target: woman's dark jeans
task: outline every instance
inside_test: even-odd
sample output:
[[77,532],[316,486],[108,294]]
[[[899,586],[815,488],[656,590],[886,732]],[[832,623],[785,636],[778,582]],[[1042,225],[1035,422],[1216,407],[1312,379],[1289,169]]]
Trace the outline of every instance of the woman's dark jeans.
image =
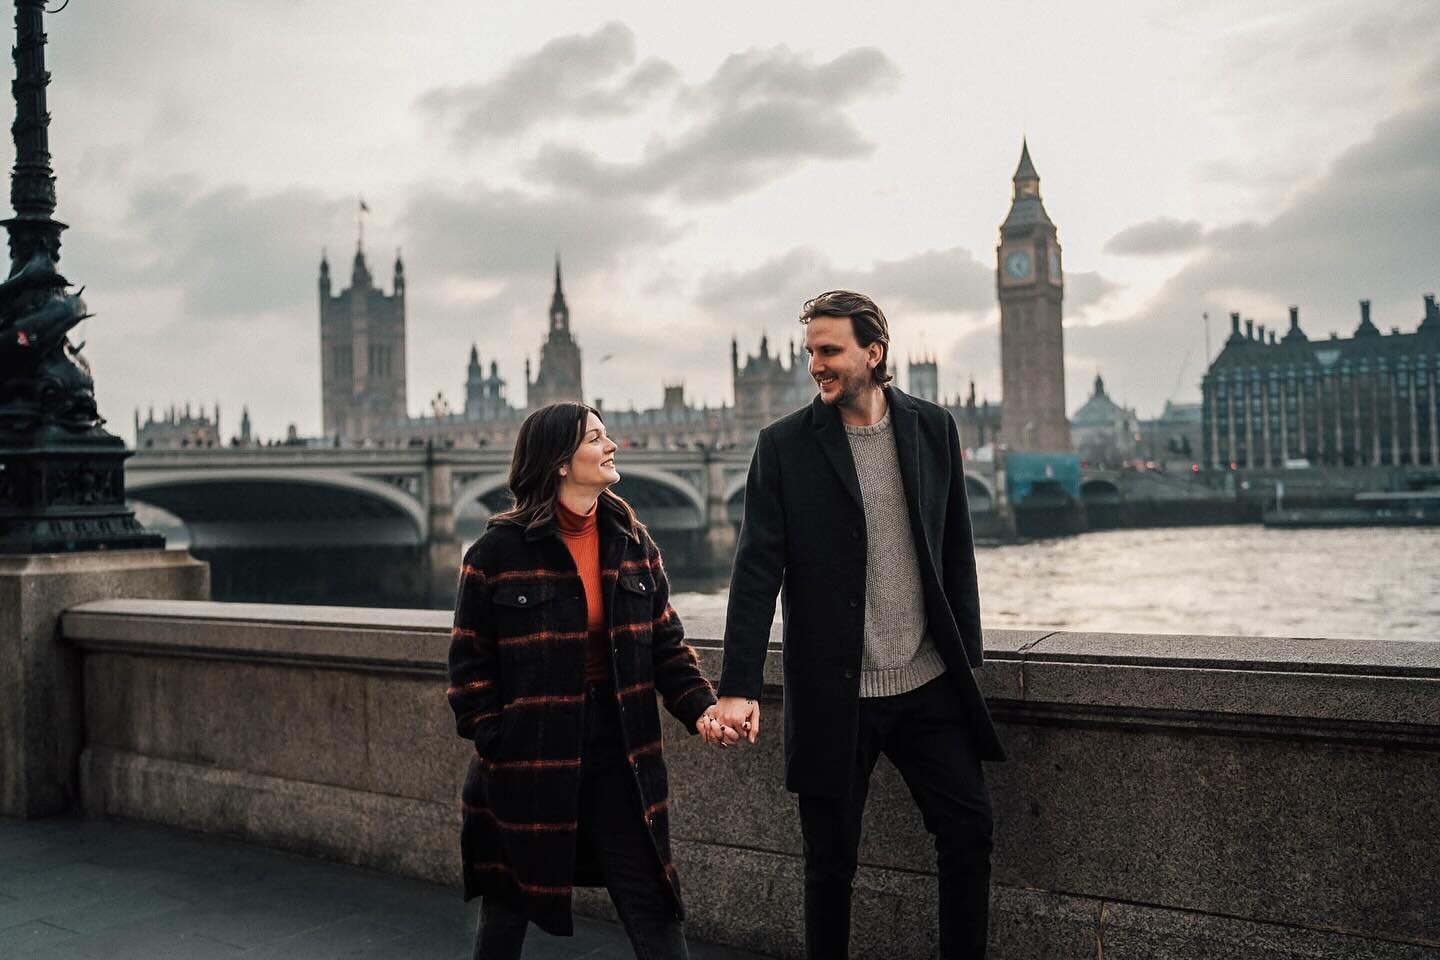
[[[589,843],[604,871],[606,885],[638,960],[689,960],[682,925],[676,915],[661,871],[659,857],[641,814],[640,794],[624,749],[619,712],[613,686],[587,684],[585,708],[585,739],[582,755],[578,843]],[[473,956],[474,960],[520,960],[528,922],[514,904],[494,895],[483,897]]]

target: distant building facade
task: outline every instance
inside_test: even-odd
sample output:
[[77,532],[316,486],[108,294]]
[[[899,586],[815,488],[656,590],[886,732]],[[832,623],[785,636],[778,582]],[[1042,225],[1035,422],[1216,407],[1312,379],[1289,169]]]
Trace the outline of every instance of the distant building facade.
[[940,403],[938,369],[938,365],[933,355],[926,355],[918,359],[911,359],[907,366],[907,392],[912,396],[935,403]]
[[[493,358],[486,369],[474,343],[466,367],[464,411],[451,412],[441,396],[434,399],[430,416],[393,418],[380,423],[369,423],[363,435],[345,434],[345,442],[405,446],[431,442],[460,447],[512,445],[521,422],[530,411],[551,402],[583,399],[582,354],[571,326],[571,315],[563,288],[562,272],[558,259],[546,333],[533,377],[528,359],[525,372],[526,402],[518,405],[509,397],[507,384]],[[731,340],[732,385],[736,406],[693,405],[686,400],[683,382],[664,383],[661,406],[639,410],[602,408],[609,434],[625,446],[667,449],[728,447],[750,443],[763,425],[807,403],[814,394],[814,386],[792,340],[787,356],[771,355],[767,338],[762,336],[759,353],[741,362],[738,340]]]
[[1360,322],[1351,337],[1312,341],[1301,331],[1298,308],[1290,307],[1289,328],[1281,338],[1246,319],[1242,333],[1240,314],[1231,313],[1231,334],[1203,379],[1203,465],[1212,469],[1274,468],[1301,462],[1319,466],[1440,466],[1440,437],[1437,432],[1437,383],[1440,379],[1440,313],[1433,294],[1424,296],[1424,314],[1416,332],[1382,334],[1372,321],[1369,301],[1360,301]]
[[1155,463],[1164,470],[1189,469],[1201,466],[1204,431],[1204,405],[1200,403],[1179,403],[1167,400],[1161,413],[1157,418],[1139,421],[1139,440],[1136,456]]
[[407,416],[406,377],[405,283],[403,263],[398,253],[394,264],[392,293],[387,294],[375,286],[361,247],[356,247],[350,286],[333,296],[329,260],[322,256],[319,279],[322,403],[322,423],[325,436],[347,440],[369,437],[385,423],[403,419]]
[[808,371],[808,363],[791,339],[785,357],[770,352],[767,336],[762,335],[758,354],[747,357],[744,363],[740,362],[738,341],[732,338],[731,353],[733,394],[735,404],[736,436],[751,444],[762,428],[777,418],[804,406],[815,397],[816,386]]
[[[158,450],[192,448],[222,447],[219,404],[215,405],[213,418],[207,416],[202,408],[193,413],[188,402],[183,408],[172,406],[157,419],[152,407],[148,412],[146,420],[142,422],[137,408],[134,418],[137,450],[153,449]],[[248,418],[244,424],[248,429]]]
[[1092,394],[1070,419],[1072,438],[1075,450],[1084,462],[1093,467],[1116,467],[1135,457],[1139,438],[1138,419],[1134,409],[1116,402],[1107,394],[1102,376],[1097,371]]

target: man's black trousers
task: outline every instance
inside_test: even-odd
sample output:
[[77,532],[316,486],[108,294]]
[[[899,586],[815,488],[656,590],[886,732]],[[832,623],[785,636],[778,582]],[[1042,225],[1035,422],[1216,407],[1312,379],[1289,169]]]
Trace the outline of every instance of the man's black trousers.
[[948,673],[898,697],[861,698],[854,772],[847,795],[839,797],[800,794],[799,807],[805,854],[805,922],[808,960],[844,960],[848,955],[851,890],[856,867],[862,817],[873,767],[883,752],[904,778],[935,841],[939,880],[940,956],[945,960],[983,958],[987,941],[992,824],[991,810],[981,768],[961,708],[962,699],[955,682]]

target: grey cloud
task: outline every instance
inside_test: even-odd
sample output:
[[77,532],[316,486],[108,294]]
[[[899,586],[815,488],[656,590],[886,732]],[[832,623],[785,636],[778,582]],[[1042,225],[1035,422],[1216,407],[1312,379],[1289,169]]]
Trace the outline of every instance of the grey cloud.
[[454,185],[436,182],[418,185],[408,197],[402,219],[408,226],[406,246],[416,264],[433,273],[490,279],[529,274],[539,263],[543,272],[558,249],[568,262],[594,269],[609,265],[632,251],[664,245],[679,235],[681,229],[623,198],[574,199],[494,189],[478,183]]
[[993,308],[995,300],[995,276],[993,268],[978,261],[969,251],[957,247],[944,250],[928,251],[898,260],[880,261],[862,275],[861,283],[875,290],[876,296],[886,298],[902,308],[940,312],[973,312]]
[[[973,380],[976,385],[977,403],[988,399],[992,404],[1000,402],[1000,343],[998,314],[992,314],[953,341],[947,354],[939,359],[939,371],[943,385],[947,383],[965,384],[961,395],[968,393],[968,383]],[[949,388],[942,390],[949,397]]]
[[1099,272],[1073,272],[1065,275],[1065,304],[1067,313],[1083,313],[1091,307],[1103,301],[1113,293],[1121,289],[1121,285],[1109,280],[1098,273]]
[[697,290],[698,305],[713,315],[731,317],[741,329],[753,329],[757,321],[789,320],[797,317],[805,299],[840,284],[836,273],[823,255],[811,248],[800,247],[746,270],[713,272],[701,278]]
[[[961,247],[924,251],[908,257],[878,261],[869,268],[840,268],[815,249],[802,246],[747,270],[713,273],[703,278],[696,293],[705,308],[713,312],[741,311],[766,316],[795,315],[805,299],[823,290],[838,287],[856,289],[873,297],[893,317],[904,311],[974,315],[995,310],[995,269]],[[1119,286],[1096,273],[1071,273],[1067,279],[1067,304],[1071,310],[1082,311],[1117,290]]]
[[206,188],[187,177],[144,183],[132,195],[129,215],[122,225],[123,237],[90,225],[65,238],[66,271],[77,281],[119,291],[171,286],[179,288],[185,313],[196,318],[226,317],[296,307],[311,300],[319,252],[325,239],[352,231],[349,202],[309,189],[289,188],[273,192],[257,192],[237,184]]
[[[179,290],[186,316],[211,319],[287,309],[309,318],[313,307],[320,248],[328,243],[337,286],[349,283],[355,201],[299,187],[264,193],[238,185],[203,186],[192,178],[177,177],[143,184],[134,193],[121,235],[90,226],[65,237],[63,269],[77,281],[116,291],[172,287]],[[423,182],[396,196],[367,197],[380,215],[390,210],[400,229],[373,222],[367,231],[367,257],[372,273],[388,287],[394,249],[403,246],[412,280],[425,278],[430,296],[443,280],[488,282],[490,293],[475,296],[473,304],[507,310],[522,302],[503,288],[515,280],[547,284],[551,260],[558,249],[574,269],[602,269],[633,251],[668,243],[679,229],[631,203],[602,199],[578,201],[495,189],[474,182],[457,185]],[[522,284],[526,304],[534,293]]]
[[610,162],[583,148],[554,144],[543,147],[531,163],[530,172],[541,180],[584,194],[609,195],[620,193],[649,196],[668,194],[692,203],[720,202],[763,186],[811,160],[852,158],[867,155],[875,149],[843,112],[843,107],[858,97],[886,90],[898,76],[895,67],[880,51],[868,48],[852,50],[822,65],[783,47],[731,55],[708,81],[685,92],[680,99],[681,110],[696,117],[692,124],[674,137],[652,140],[638,162]]
[[1416,88],[1423,91],[1440,88],[1440,58],[1437,58],[1421,71],[1416,81]]
[[882,51],[875,48],[855,48],[824,64],[814,65],[806,58],[783,46],[766,50],[754,49],[727,57],[711,79],[686,92],[684,99],[694,105],[710,105],[725,108],[737,105],[766,103],[777,98],[799,100],[817,104],[845,102],[892,83],[898,78],[898,70]]
[[1200,245],[1204,233],[1201,223],[1191,220],[1182,221],[1167,217],[1161,217],[1135,224],[1122,230],[1107,241],[1103,251],[1111,254],[1141,256],[1167,255],[1192,250]]
[[[1245,222],[1211,231],[1191,259],[1136,316],[1114,323],[1074,330],[1072,341],[1080,352],[1103,359],[1116,384],[1146,412],[1165,399],[1187,351],[1193,356],[1186,370],[1187,394],[1193,395],[1203,370],[1201,313],[1212,316],[1212,353],[1226,334],[1221,319],[1232,309],[1248,309],[1249,303],[1300,304],[1302,327],[1311,338],[1325,337],[1332,329],[1346,336],[1356,326],[1356,300],[1372,299],[1378,327],[1413,330],[1422,312],[1421,295],[1440,287],[1440,266],[1434,228],[1440,214],[1440,89],[1431,101],[1380,123],[1371,138],[1346,150],[1315,185],[1297,195],[1267,223]],[[1281,314],[1255,318],[1284,329],[1287,320]]]
[[432,88],[416,100],[421,112],[447,129],[456,145],[469,148],[486,141],[510,138],[546,122],[569,117],[625,115],[678,82],[678,71],[669,63],[652,57],[626,73],[637,57],[634,33],[622,23],[610,22],[588,35],[571,35],[555,38],[533,53],[518,59],[488,82]]

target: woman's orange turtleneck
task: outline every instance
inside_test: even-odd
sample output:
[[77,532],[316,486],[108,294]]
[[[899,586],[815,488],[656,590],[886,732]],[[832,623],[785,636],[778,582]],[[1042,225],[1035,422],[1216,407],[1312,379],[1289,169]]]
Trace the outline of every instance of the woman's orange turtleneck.
[[587,605],[587,627],[589,632],[586,661],[586,679],[592,682],[603,682],[610,678],[611,670],[599,561],[598,504],[585,515],[576,514],[557,501],[557,521],[562,538],[573,559],[582,581]]

